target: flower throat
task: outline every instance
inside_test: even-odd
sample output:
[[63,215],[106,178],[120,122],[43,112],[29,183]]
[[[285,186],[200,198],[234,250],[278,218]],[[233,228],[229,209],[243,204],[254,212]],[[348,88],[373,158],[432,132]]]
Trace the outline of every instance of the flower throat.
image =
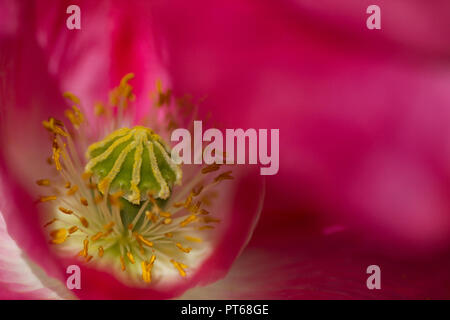
[[[37,202],[44,206],[42,211],[45,219],[44,227],[49,236],[49,243],[57,246],[58,254],[77,257],[85,263],[96,261],[98,267],[110,269],[121,277],[144,285],[161,282],[176,276],[187,277],[190,269],[195,269],[210,251],[213,243],[211,232],[221,220],[212,216],[207,208],[217,191],[215,187],[222,181],[233,179],[230,171],[221,170],[225,165],[212,164],[196,170],[186,183],[182,185],[182,168],[172,161],[169,148],[160,136],[144,125],[130,127],[126,126],[126,115],[129,105],[135,99],[130,82],[134,74],[127,74],[110,94],[110,105],[96,104],[95,113],[104,123],[104,137],[91,143],[89,138],[90,126],[80,107],[80,100],[73,93],[64,93],[65,97],[72,103],[72,107],[64,113],[72,127],[68,127],[60,120],[50,118],[42,123],[50,134],[52,145],[52,156],[48,160],[53,172],[50,177],[36,181],[37,185],[46,189],[46,194],[39,197]],[[162,91],[161,83],[157,83],[156,106],[169,108],[171,101],[170,91]],[[86,161],[81,160],[78,150],[84,149]]]

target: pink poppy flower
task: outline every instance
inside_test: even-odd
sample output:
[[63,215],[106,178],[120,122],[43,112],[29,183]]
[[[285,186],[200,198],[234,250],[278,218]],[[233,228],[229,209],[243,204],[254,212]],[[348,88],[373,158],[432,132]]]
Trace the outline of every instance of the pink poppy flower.
[[[82,31],[66,31],[64,10],[70,3],[37,2],[29,6],[6,0],[2,4],[8,17],[1,20],[1,62],[5,81],[1,93],[1,171],[2,253],[0,257],[0,282],[4,298],[72,298],[60,282],[66,281],[65,266],[74,262],[82,266],[83,289],[72,292],[81,298],[169,298],[181,295],[185,298],[291,298],[446,298],[448,259],[439,251],[440,264],[430,263],[436,256],[429,254],[430,250],[447,250],[448,236],[448,118],[448,98],[444,85],[448,80],[438,57],[448,55],[448,49],[434,30],[445,30],[446,11],[414,2],[398,2],[396,7],[380,0],[383,13],[383,31],[377,34],[365,30],[365,3],[349,1],[349,5],[314,4],[309,1],[262,2],[230,1],[220,7],[207,1],[156,3],[145,1],[130,4],[78,2],[83,12]],[[267,179],[266,199],[262,218],[248,247],[228,271],[253,231],[261,203],[260,176],[248,174],[225,182],[233,192],[219,189],[225,201],[233,205],[233,210],[219,210],[225,230],[217,236],[212,252],[186,280],[177,273],[169,285],[152,287],[123,277],[121,256],[131,268],[126,252],[116,257],[115,267],[94,265],[95,260],[84,263],[77,258],[62,259],[44,232],[33,202],[33,184],[51,169],[39,160],[49,147],[48,134],[42,130],[41,121],[51,116],[61,120],[67,106],[60,93],[71,91],[81,98],[84,115],[89,122],[88,137],[99,137],[109,121],[95,116],[93,106],[97,100],[106,100],[108,92],[131,70],[137,78],[130,80],[136,99],[126,110],[132,124],[147,121],[159,126],[167,124],[165,111],[150,114],[148,96],[157,78],[170,85],[175,95],[189,94],[198,99],[206,95],[206,101],[199,106],[199,118],[204,120],[211,111],[211,119],[223,127],[280,128],[280,173]],[[380,265],[383,272],[383,290],[367,290],[365,268],[372,264]],[[417,36],[410,36],[401,17],[417,21],[423,28],[410,24]],[[67,240],[64,233],[53,233],[52,241]],[[185,269],[179,264],[172,266],[172,272]]]
[[[17,13],[16,19],[28,22],[2,36],[2,47],[6,84],[2,102],[2,144],[7,145],[1,153],[2,195],[2,236],[8,239],[5,246],[3,280],[9,282],[10,298],[22,297],[19,292],[29,290],[30,284],[23,288],[23,278],[7,280],[6,275],[19,261],[9,262],[9,257],[17,260],[18,250],[11,237],[30,260],[45,271],[48,277],[64,284],[67,277],[66,268],[71,265],[80,265],[82,278],[82,288],[73,292],[78,298],[145,299],[171,298],[194,286],[208,284],[224,276],[249,239],[260,213],[264,186],[257,170],[217,165],[176,165],[171,158],[168,143],[172,127],[187,127],[193,111],[189,99],[171,97],[169,92],[158,85],[150,97],[155,81],[165,76],[145,61],[155,56],[154,48],[143,41],[132,41],[132,45],[139,46],[130,58],[122,55],[131,47],[106,48],[110,44],[95,40],[107,30],[118,42],[122,37],[122,22],[130,28],[130,35],[142,27],[123,20],[121,13],[115,20],[115,9],[83,7],[86,21],[98,14],[100,19],[85,23],[87,39],[82,33],[72,34],[65,27],[65,6],[56,6],[53,13],[41,2],[30,8],[17,3],[8,3],[10,10]],[[130,73],[116,80],[114,73],[126,68],[121,63],[143,75],[141,79]],[[31,291],[29,297],[39,297],[37,290],[45,297],[57,297],[48,287]],[[108,94],[104,80],[118,83]],[[40,18],[45,23],[36,29],[31,28]],[[104,56],[114,61],[110,67]],[[110,26],[111,21],[117,22],[118,26]],[[96,29],[92,35],[89,30]]]

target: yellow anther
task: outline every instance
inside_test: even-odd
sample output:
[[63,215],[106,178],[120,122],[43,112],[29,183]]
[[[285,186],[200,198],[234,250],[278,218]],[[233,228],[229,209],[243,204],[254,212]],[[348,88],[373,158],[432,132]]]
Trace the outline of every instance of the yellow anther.
[[120,256],[121,270],[124,271],[126,270],[125,260],[124,260],[123,256]]
[[150,283],[151,281],[151,279],[149,275],[147,267],[147,263],[146,261],[142,261],[141,263],[142,273],[142,278],[146,283]]
[[112,206],[119,207],[120,209],[121,205],[121,204],[119,200],[123,195],[124,194],[123,191],[119,191],[109,196],[109,199]]
[[89,183],[86,185],[89,189],[94,190],[98,189],[97,188],[97,184],[95,183]]
[[201,201],[199,201],[194,204],[195,205],[190,205],[188,208],[188,209],[192,214],[196,214],[198,211],[201,205]]
[[220,219],[218,219],[208,216],[204,217],[203,216],[203,221],[206,223],[211,223],[209,222],[218,223],[220,222]]
[[143,280],[147,283],[150,283],[151,281],[151,271],[156,257],[157,256],[153,255],[152,256],[149,261],[150,262],[142,261],[141,264],[142,272],[142,276]]
[[154,223],[158,222],[157,221],[157,219],[156,215],[151,212],[152,211],[147,210],[145,213],[146,217]]
[[161,211],[159,214],[161,217],[167,218],[171,218],[172,215],[170,214],[172,213],[166,212]]
[[65,111],[65,115],[76,129],[79,129],[80,125],[84,122],[84,116],[81,112],[76,106],[72,106],[72,110],[69,109]]
[[135,77],[133,73],[127,73],[122,79],[118,87],[114,88],[110,93],[110,101],[111,105],[115,106],[119,106],[125,108],[128,106],[128,101],[132,101],[136,98],[135,97],[132,93],[132,86],[128,84],[128,81]]
[[202,168],[201,172],[204,174],[205,174],[216,171],[220,169],[220,165],[215,163],[210,165],[209,165],[203,168]]
[[49,118],[49,120],[47,121],[43,121],[42,124],[46,130],[47,129],[50,132],[54,134],[67,137],[69,135],[62,129],[63,123],[53,118]]
[[104,255],[104,249],[101,245],[98,249],[98,256],[101,257]]
[[193,196],[198,196],[200,194],[204,187],[203,186],[203,185],[200,186],[196,188],[193,188],[192,191]]
[[41,180],[37,180],[36,183],[37,185],[42,186],[49,186],[50,184],[50,180],[46,179],[39,179]]
[[71,183],[70,182],[66,182],[64,186],[66,189],[70,189],[71,187]]
[[124,76],[123,76],[120,82],[120,86],[126,86],[128,84],[128,80],[129,81],[135,77],[134,73],[128,73]]
[[127,256],[129,260],[133,265],[135,262],[134,258],[131,252],[127,252]]
[[67,238],[68,234],[67,230],[64,228],[60,228],[62,229],[52,230],[54,231],[50,232],[50,236],[52,237],[51,243],[54,244],[60,244],[64,242]]
[[165,233],[165,237],[172,238],[173,237],[173,233],[169,232],[167,233]]
[[172,259],[170,261],[179,272],[182,277],[186,277],[186,273],[184,269],[189,267]]
[[189,241],[194,242],[201,243],[202,241],[202,239],[200,238],[188,236],[185,236],[185,239]]
[[94,108],[94,112],[96,116],[101,116],[105,114],[106,110],[104,106],[101,102],[99,102],[95,104]]
[[177,208],[183,207],[187,208],[191,205],[193,197],[193,194],[192,191],[186,199],[184,203],[175,203],[173,206]]
[[83,248],[78,254],[78,256],[81,256],[86,258],[87,256],[88,258],[88,252],[89,242],[86,238],[84,241],[83,239]]
[[94,200],[96,204],[98,204],[102,202],[103,200],[103,196],[99,194],[95,196]]
[[183,252],[188,253],[193,249],[189,247],[188,248],[184,248],[181,244],[182,243],[176,243],[177,248],[181,250]]
[[65,214],[70,215],[74,213],[72,210],[62,207],[59,207],[58,210]]
[[115,224],[116,223],[112,221],[108,223],[109,224],[104,225],[104,229],[107,231],[111,230]]
[[48,222],[43,226],[44,228],[52,224],[58,220],[59,219],[54,218]]
[[172,223],[172,219],[170,218],[166,218],[163,220],[163,224],[167,225]]
[[84,180],[88,180],[92,177],[92,173],[90,172],[84,172],[82,175],[82,179]]
[[53,158],[57,171],[61,171],[62,170],[62,166],[60,161],[61,149],[58,148],[60,147],[53,147]]
[[92,241],[96,241],[102,237],[103,235],[103,233],[102,232],[98,232],[93,236],[91,238]]
[[69,196],[74,195],[78,190],[79,189],[77,185],[73,185],[67,192],[66,194]]
[[171,100],[172,93],[170,89],[167,89],[165,92],[162,87],[162,82],[158,79],[156,82],[157,97],[156,106],[159,107],[160,107],[164,105],[169,105]]
[[64,97],[70,100],[74,103],[78,105],[80,104],[80,99],[74,94],[70,92],[65,92],[63,93],[63,97]]
[[209,225],[205,225],[207,226],[202,226],[197,229],[199,230],[202,231],[200,230],[214,229],[214,227]]
[[180,225],[182,227],[184,227],[196,220],[197,217],[194,215],[190,215],[190,216],[181,222]]
[[89,226],[89,224],[86,218],[82,217],[79,217],[79,219],[82,225],[86,228],[90,227]]
[[232,171],[228,171],[226,172],[225,172],[221,174],[214,179],[215,182],[219,182],[223,180],[231,180],[235,178],[231,176]]
[[142,235],[138,234],[137,236],[138,240],[147,246],[152,247],[153,247],[153,242],[150,241],[144,238]]
[[88,206],[88,200],[86,198],[82,197],[80,199],[80,203],[84,206]]
[[78,231],[78,227],[76,226],[72,226],[69,230],[69,234],[76,233],[74,232]]
[[85,260],[86,264],[87,263],[91,261],[93,257],[91,254],[90,256],[88,256]]
[[53,201],[57,199],[57,197],[53,195],[51,196],[44,196],[40,197],[38,201],[40,202],[44,202]]

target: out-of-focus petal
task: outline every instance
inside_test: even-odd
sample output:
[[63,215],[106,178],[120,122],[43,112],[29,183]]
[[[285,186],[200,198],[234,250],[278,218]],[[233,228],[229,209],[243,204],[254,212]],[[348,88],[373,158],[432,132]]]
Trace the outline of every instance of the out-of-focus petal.
[[[285,212],[298,219],[299,192],[308,202],[310,209],[362,228],[365,237],[378,240],[383,249],[394,250],[393,242],[397,243],[396,254],[423,252],[448,246],[450,235],[448,184],[450,174],[449,111],[450,96],[446,87],[450,77],[449,65],[435,52],[448,52],[444,44],[439,44],[438,37],[426,37],[433,32],[439,34],[439,26],[446,23],[440,19],[434,24],[430,16],[423,34],[424,43],[411,43],[412,37],[393,51],[383,36],[376,36],[365,28],[366,12],[360,12],[360,28],[349,28],[346,32],[315,19],[315,15],[326,14],[320,5],[299,1],[298,10],[291,10],[293,6],[267,1],[230,1],[219,7],[207,1],[182,2],[176,1],[169,6],[161,4],[155,11],[159,37],[168,54],[165,58],[176,92],[188,92],[197,97],[207,97],[200,111],[217,119],[227,128],[280,128],[280,170],[277,176],[268,178],[268,189],[274,190],[274,194],[268,194],[266,212]],[[394,12],[388,13],[391,4],[383,3],[388,27],[394,16],[400,17],[399,7],[404,8],[404,20],[416,17],[419,11],[417,2],[401,2]],[[437,46],[432,54],[425,49],[427,38]],[[345,20],[348,5],[343,5],[342,18],[353,26],[355,19]],[[359,35],[363,32],[374,42],[370,45]],[[427,54],[418,54],[416,49],[423,45]],[[425,12],[434,12],[431,3]],[[308,19],[301,19],[300,15],[310,15]]]
[[14,240],[9,236],[7,227],[0,211],[0,299],[69,299],[74,297],[65,286],[58,280],[48,277],[43,270],[28,259],[23,251],[19,248]]
[[[450,23],[448,17],[448,13],[450,9],[450,4],[444,0],[437,0],[432,3],[419,0],[403,0],[395,1],[383,0],[375,2],[368,0],[348,0],[344,2],[338,2],[330,0],[323,1],[297,0],[287,0],[286,3],[290,9],[294,9],[299,19],[306,20],[310,23],[323,26],[324,30],[331,29],[345,37],[349,37],[361,42],[361,47],[369,46],[374,50],[389,50],[399,52],[403,51],[407,55],[425,58],[444,59],[450,55],[450,47],[447,40],[450,35]],[[366,26],[366,19],[370,16],[365,12],[370,5],[378,5],[381,13],[381,30],[369,33]]]
[[25,24],[19,24],[16,34],[0,37],[0,63],[2,67],[2,80],[0,84],[0,140],[2,147],[0,151],[0,164],[1,190],[2,196],[1,209],[4,220],[8,228],[8,233],[22,250],[27,253],[27,257],[44,269],[48,275],[64,281],[65,272],[55,258],[51,258],[47,242],[43,234],[39,231],[40,223],[33,197],[29,192],[33,189],[34,181],[48,174],[49,166],[45,164],[45,158],[51,154],[45,154],[42,150],[48,150],[48,136],[40,123],[51,115],[60,117],[65,105],[58,89],[58,81],[49,74],[47,67],[48,62],[43,51],[34,39],[34,29],[29,26],[35,23],[34,17],[29,11],[19,10],[16,17]]
[[[196,288],[183,295],[181,299],[229,299],[449,299],[448,287],[450,280],[447,272],[450,262],[448,258],[441,260],[439,264],[433,264],[433,258],[427,261],[396,260],[374,252],[368,247],[360,244],[355,237],[344,232],[325,236],[318,235],[305,237],[298,237],[299,228],[287,228],[284,236],[260,238],[257,242],[252,241],[248,247],[234,265],[227,277],[209,286]],[[367,268],[370,264],[380,266],[380,290],[368,290],[366,281],[372,273],[367,274]]]

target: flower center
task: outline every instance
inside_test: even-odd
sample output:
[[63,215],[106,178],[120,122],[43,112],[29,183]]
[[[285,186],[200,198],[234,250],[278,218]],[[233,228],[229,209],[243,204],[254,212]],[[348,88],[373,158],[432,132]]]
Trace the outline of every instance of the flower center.
[[[74,104],[65,114],[71,125],[70,129],[62,121],[52,118],[42,123],[52,138],[52,156],[49,162],[54,167],[54,176],[36,181],[38,185],[51,191],[37,201],[46,207],[42,211],[46,222],[44,228],[49,232],[49,242],[56,247],[58,254],[69,256],[77,255],[85,264],[94,261],[100,267],[111,269],[121,278],[143,284],[158,283],[180,276],[184,278],[198,266],[212,250],[214,239],[208,230],[214,229],[219,220],[213,217],[207,209],[215,192],[213,188],[222,181],[232,179],[231,171],[218,172],[224,167],[216,164],[193,170],[186,184],[181,184],[182,170],[171,160],[169,148],[160,136],[145,126],[124,127],[128,105],[135,99],[129,81],[134,77],[129,73],[122,80],[119,86],[112,91],[110,106],[106,107],[101,104],[96,105],[96,115],[103,118],[105,138],[91,144],[89,125],[80,108],[80,100],[70,92],[63,95]],[[163,92],[159,84],[157,106],[171,105],[170,94]],[[79,150],[86,150],[86,160],[81,159]]]

